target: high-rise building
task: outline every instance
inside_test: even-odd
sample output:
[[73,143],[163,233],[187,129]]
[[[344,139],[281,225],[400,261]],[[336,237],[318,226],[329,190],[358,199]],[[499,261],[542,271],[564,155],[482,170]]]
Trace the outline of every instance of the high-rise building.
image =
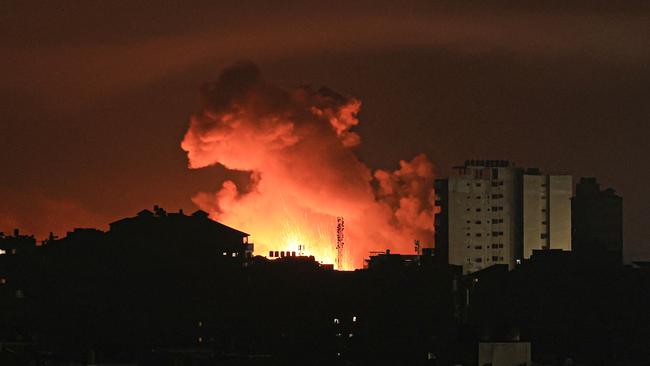
[[522,199],[523,204],[522,208],[523,240],[523,258],[528,259],[532,256],[533,250],[558,249],[571,251],[571,211],[572,177],[568,175],[541,175],[538,169],[528,169],[523,176]]
[[463,266],[463,273],[471,273],[495,264],[507,264],[509,268],[513,268],[520,254],[515,244],[519,235],[518,213],[519,179],[518,169],[511,162],[499,160],[470,160],[463,165],[455,168],[457,175],[436,181],[436,191],[438,196],[439,216],[436,221],[436,245],[438,252],[445,256],[448,263]]
[[543,175],[536,169],[522,170],[509,161],[499,160],[468,160],[463,166],[455,167],[456,175],[436,181],[437,205],[439,209],[435,222],[436,255],[451,264],[463,266],[463,273],[471,273],[496,264],[507,264],[511,270],[519,260],[530,258],[534,249],[571,249],[571,204],[572,180],[570,176],[555,176]]
[[573,247],[577,254],[606,259],[614,262],[621,263],[623,254],[623,215],[622,198],[616,194],[612,188],[601,190],[595,178],[582,178],[576,186],[576,195],[572,199]]

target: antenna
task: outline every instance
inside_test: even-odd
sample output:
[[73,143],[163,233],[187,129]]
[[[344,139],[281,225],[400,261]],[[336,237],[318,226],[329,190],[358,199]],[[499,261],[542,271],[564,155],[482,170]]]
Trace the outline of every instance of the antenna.
[[419,267],[420,264],[421,248],[420,241],[416,239],[414,242],[416,255],[416,262]]
[[337,242],[336,246],[337,252],[337,256],[336,261],[338,270],[341,270],[343,266],[343,259],[344,237],[344,231],[345,227],[344,222],[344,217],[337,217]]

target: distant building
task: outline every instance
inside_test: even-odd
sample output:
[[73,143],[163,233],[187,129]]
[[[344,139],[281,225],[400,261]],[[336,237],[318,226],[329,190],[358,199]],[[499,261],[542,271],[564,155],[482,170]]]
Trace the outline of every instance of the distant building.
[[469,160],[462,166],[455,167],[457,175],[436,181],[437,205],[440,211],[436,216],[435,227],[437,256],[446,258],[449,264],[463,266],[463,273],[471,273],[496,264],[507,264],[511,270],[519,260],[529,258],[534,249],[557,249],[571,250],[571,209],[570,200],[572,188],[571,176],[555,176],[543,175],[536,169],[524,170],[505,160]]
[[[215,256],[232,261],[245,261],[252,258],[254,246],[248,242],[249,234],[234,229],[209,218],[206,212],[199,210],[190,215],[185,215],[181,210],[177,213],[168,213],[162,208],[155,206],[154,211],[142,210],[134,217],[122,219],[109,224],[110,228],[108,234],[111,240],[117,240],[121,243],[128,243],[133,250],[142,249],[148,251],[163,253],[174,256],[178,255],[189,258],[194,256],[207,258]],[[144,248],[138,248],[141,244]]]
[[558,249],[571,251],[571,211],[572,177],[568,175],[543,175],[536,169],[528,169],[523,176],[523,209],[522,213],[523,235],[523,258],[528,259],[532,254],[533,250]]
[[11,255],[22,254],[26,253],[33,252],[36,246],[36,241],[33,235],[22,235],[18,229],[15,229],[13,235],[13,236],[6,235],[0,231],[0,255]]
[[582,178],[576,186],[576,195],[572,199],[573,247],[577,254],[583,256],[602,257],[618,263],[622,263],[623,251],[623,213],[622,198],[616,194],[612,188],[601,190],[595,178]]
[[479,343],[478,352],[478,366],[528,366],[532,365],[531,356],[531,346],[530,342],[493,342],[485,343]]
[[367,269],[371,270],[384,269],[398,269],[413,266],[417,266],[420,260],[420,255],[393,254],[388,248],[385,252],[378,252],[374,253],[369,258],[365,260]]

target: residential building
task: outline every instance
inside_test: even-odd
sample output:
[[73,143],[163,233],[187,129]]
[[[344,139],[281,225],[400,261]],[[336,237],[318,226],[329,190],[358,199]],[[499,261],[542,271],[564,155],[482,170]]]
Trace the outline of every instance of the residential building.
[[599,257],[621,263],[623,256],[623,213],[622,198],[616,194],[612,188],[601,190],[595,178],[582,178],[576,186],[576,195],[572,199],[572,211],[573,245],[575,251],[581,256]]
[[467,160],[464,165],[455,167],[456,175],[435,181],[438,211],[435,222],[436,255],[450,264],[462,266],[465,274],[475,272],[496,264],[506,264],[511,270],[519,261],[530,258],[533,250],[550,249],[571,250],[571,207],[572,177],[567,175],[544,175],[537,169],[525,170],[506,160]]

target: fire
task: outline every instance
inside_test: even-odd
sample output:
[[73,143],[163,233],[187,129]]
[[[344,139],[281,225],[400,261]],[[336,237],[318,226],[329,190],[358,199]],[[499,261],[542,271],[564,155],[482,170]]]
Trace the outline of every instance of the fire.
[[[314,256],[320,263],[335,264],[337,255],[336,246],[336,238],[333,232],[336,223],[318,223],[297,222],[293,219],[287,219],[284,226],[280,232],[279,242],[281,246],[279,250],[294,252],[299,255],[310,256]],[[337,269],[352,269],[346,266]]]
[[358,99],[343,96],[325,88],[314,90],[308,87],[285,90],[265,81],[256,66],[249,63],[240,63],[224,70],[217,82],[205,84],[202,89],[203,109],[191,117],[190,126],[180,146],[188,153],[190,169],[220,164],[233,171],[247,172],[249,180],[238,184],[228,179],[214,192],[202,192],[193,197],[194,203],[210,213],[211,217],[227,225],[249,232],[254,237],[256,254],[268,255],[269,251],[293,251],[315,256],[321,263],[337,263],[337,217],[345,217],[345,243],[341,268],[348,269],[361,267],[369,251],[389,249],[404,253],[413,252],[413,240],[419,240],[425,246],[433,246],[433,211],[434,207],[433,166],[426,156],[419,155],[409,161],[401,161],[399,169],[392,171],[378,170],[373,172],[356,155],[355,149],[361,142],[360,136],[352,129],[360,123],[357,116],[362,104]]

